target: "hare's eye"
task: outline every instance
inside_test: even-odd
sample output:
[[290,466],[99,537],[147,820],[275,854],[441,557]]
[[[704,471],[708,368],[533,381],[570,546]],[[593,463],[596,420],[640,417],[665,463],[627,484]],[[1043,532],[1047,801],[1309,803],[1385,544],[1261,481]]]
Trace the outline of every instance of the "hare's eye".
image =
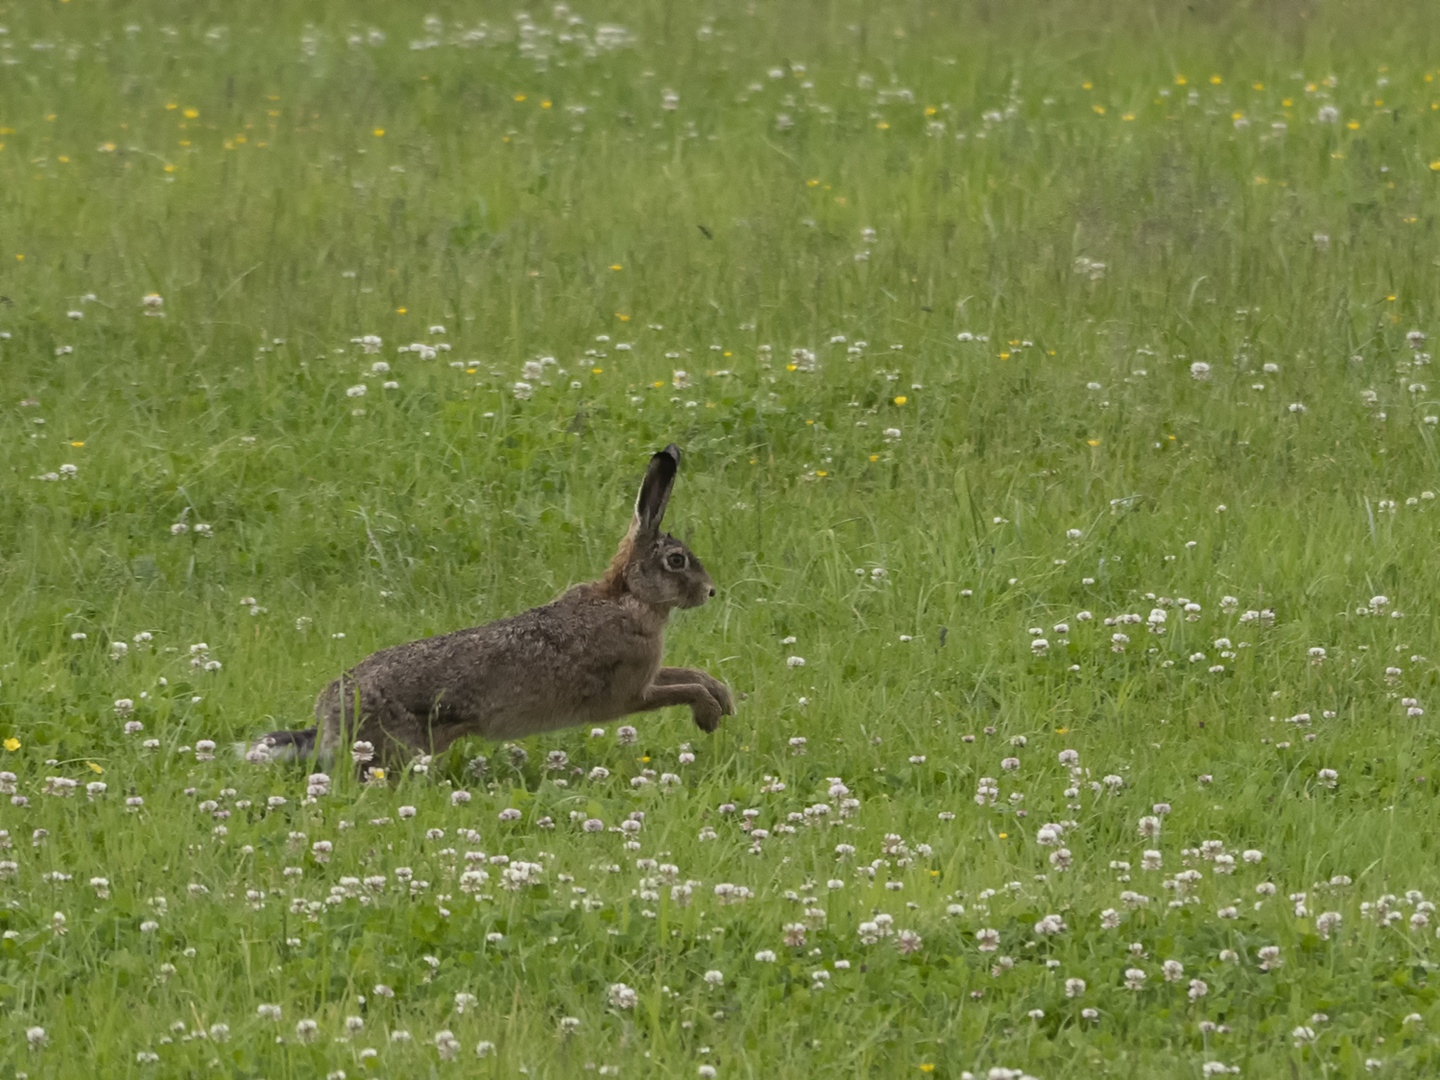
[[674,552],[667,556],[666,563],[668,568],[672,570],[685,570],[687,563],[686,556],[682,553],[678,552]]

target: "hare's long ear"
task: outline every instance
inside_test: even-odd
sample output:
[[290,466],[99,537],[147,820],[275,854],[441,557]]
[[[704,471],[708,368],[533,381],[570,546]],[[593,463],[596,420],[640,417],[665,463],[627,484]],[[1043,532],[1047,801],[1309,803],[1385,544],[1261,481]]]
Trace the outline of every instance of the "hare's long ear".
[[637,497],[634,522],[637,533],[646,534],[657,533],[667,507],[680,461],[680,449],[673,443],[652,456]]

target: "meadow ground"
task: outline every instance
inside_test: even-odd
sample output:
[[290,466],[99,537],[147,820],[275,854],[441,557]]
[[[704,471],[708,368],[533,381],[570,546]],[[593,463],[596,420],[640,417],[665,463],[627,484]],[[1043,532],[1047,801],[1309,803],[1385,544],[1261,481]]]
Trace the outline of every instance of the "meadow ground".
[[[1440,257],[1440,41],[1429,4],[1270,3],[827,4],[317,5],[11,3],[0,6],[0,401],[0,1076],[969,1077],[1427,1076],[1439,1069],[1436,676],[1437,392],[1429,391]],[[374,648],[510,614],[600,572],[622,531],[647,454],[673,440],[687,452],[668,522],[713,570],[720,596],[673,619],[668,660],[710,668],[746,697],[718,734],[703,736],[681,710],[499,746],[474,741],[376,782],[236,759],[232,741],[307,720],[315,692]]]

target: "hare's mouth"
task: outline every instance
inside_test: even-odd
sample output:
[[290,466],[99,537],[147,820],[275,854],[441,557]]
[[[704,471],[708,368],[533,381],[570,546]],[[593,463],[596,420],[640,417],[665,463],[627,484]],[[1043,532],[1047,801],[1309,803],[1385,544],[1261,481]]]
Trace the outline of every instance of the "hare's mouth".
[[716,590],[712,584],[696,590],[687,595],[682,604],[683,608],[692,608],[701,606],[716,595]]

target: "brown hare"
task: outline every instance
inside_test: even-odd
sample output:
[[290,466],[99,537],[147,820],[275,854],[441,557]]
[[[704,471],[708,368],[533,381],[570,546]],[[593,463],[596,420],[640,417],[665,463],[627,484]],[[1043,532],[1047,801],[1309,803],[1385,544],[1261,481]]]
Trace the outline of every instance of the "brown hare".
[[679,465],[680,450],[673,443],[652,456],[638,494],[632,523],[603,577],[571,588],[551,603],[484,625],[376,651],[327,687],[315,702],[316,728],[269,733],[246,751],[254,761],[317,757],[330,762],[354,740],[370,744],[378,761],[396,761],[417,753],[439,753],[462,736],[477,735],[496,740],[513,739],[575,725],[608,722],[631,714],[676,705],[689,705],[697,727],[711,733],[734,708],[731,691],[702,669],[662,666],[664,628],[672,609],[699,607],[716,592],[707,570],[682,542],[660,531]]

